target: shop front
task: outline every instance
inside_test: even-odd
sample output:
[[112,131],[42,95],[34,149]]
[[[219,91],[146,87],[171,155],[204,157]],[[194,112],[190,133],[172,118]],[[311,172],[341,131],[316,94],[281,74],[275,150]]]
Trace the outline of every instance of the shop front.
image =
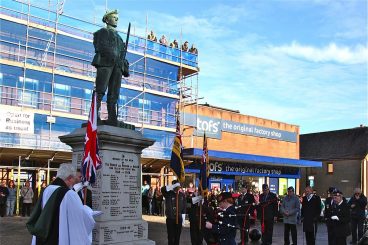
[[[213,151],[209,151],[209,170],[210,168],[209,185],[210,189],[224,190],[228,191],[231,189],[237,192],[243,184],[251,188],[253,192],[259,191],[264,183],[269,184],[271,191],[280,195],[285,195],[288,187],[292,186],[297,190],[297,194],[299,194],[300,185],[299,180],[301,177],[300,173],[302,167],[319,167],[321,163],[312,161],[273,157],[245,154],[227,152]],[[184,150],[184,159],[190,159],[194,162],[186,166],[185,171],[189,174],[195,174],[195,178],[194,182],[198,183],[198,178],[200,170],[200,158],[202,154],[202,149],[197,149],[193,148]]]

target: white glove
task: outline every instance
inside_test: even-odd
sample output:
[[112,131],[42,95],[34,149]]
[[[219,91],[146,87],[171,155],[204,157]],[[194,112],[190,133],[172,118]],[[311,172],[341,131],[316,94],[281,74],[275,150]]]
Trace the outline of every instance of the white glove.
[[173,190],[173,186],[171,185],[167,185],[166,188],[167,193],[168,192]]
[[332,216],[331,219],[333,220],[337,220],[338,221],[339,220],[338,216]]
[[89,182],[87,181],[86,181],[83,183],[83,187],[88,187],[89,186]]
[[176,187],[180,187],[180,183],[176,183],[173,185],[167,185],[166,187],[166,191],[171,191],[175,189]]

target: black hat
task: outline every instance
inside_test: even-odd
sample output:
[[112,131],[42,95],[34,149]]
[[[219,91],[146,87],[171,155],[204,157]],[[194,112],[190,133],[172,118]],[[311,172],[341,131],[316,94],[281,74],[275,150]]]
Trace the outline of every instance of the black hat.
[[269,189],[269,188],[268,184],[263,184],[262,186],[262,190],[266,190]]
[[328,192],[328,193],[332,193],[337,189],[334,187],[329,187]]
[[177,183],[179,183],[179,181],[177,180],[173,180],[172,182],[172,186],[173,185]]
[[294,192],[294,188],[295,187],[291,186],[287,188],[287,190],[292,191]]
[[244,184],[242,184],[241,186],[242,188],[246,188],[248,187]]
[[341,196],[343,194],[340,190],[336,189],[333,191],[333,195],[336,196]]
[[218,202],[219,202],[223,201],[229,198],[233,198],[231,193],[229,192],[223,192],[219,194],[218,198]]

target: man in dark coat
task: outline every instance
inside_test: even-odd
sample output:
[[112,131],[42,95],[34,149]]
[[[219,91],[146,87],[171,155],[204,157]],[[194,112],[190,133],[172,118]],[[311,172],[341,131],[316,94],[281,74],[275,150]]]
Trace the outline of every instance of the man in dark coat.
[[[124,42],[116,30],[118,19],[118,14],[117,10],[106,12],[102,20],[108,26],[101,29],[94,33],[93,43],[95,48],[95,55],[91,64],[96,67],[97,71],[96,80],[97,106],[97,111],[99,112],[101,105],[102,98],[104,97],[107,87],[108,89],[107,100],[108,124],[116,126],[117,122],[117,101],[119,97],[122,75],[127,78],[129,75],[129,62],[125,59],[126,49]],[[100,118],[98,114],[98,121]]]
[[249,191],[248,193],[247,187],[246,185],[242,185],[241,190],[241,195],[237,198],[238,204],[238,208],[237,212],[239,216],[238,220],[240,228],[241,236],[241,240],[242,242],[238,244],[243,244],[248,242],[249,231],[250,225],[250,214],[254,212],[255,199],[253,195]]
[[325,201],[324,218],[327,227],[328,239],[328,244],[330,245],[334,245],[333,240],[334,240],[332,230],[332,226],[331,213],[333,209],[334,202],[333,197],[333,193],[335,189],[334,187],[330,187],[328,190],[328,196]]
[[278,211],[278,199],[275,193],[270,192],[269,188],[267,184],[263,184],[262,187],[263,192],[259,197],[259,203],[258,207],[257,212],[260,216],[262,224],[262,245],[268,245],[272,244],[272,240],[273,232],[274,221],[277,217]]
[[177,180],[173,180],[172,185],[165,186],[160,189],[165,199],[165,207],[166,221],[168,237],[168,245],[179,245],[180,241],[180,237],[181,233],[183,220],[182,219],[182,214],[185,214],[186,210],[186,198],[184,194],[180,190],[180,184]]
[[352,240],[352,244],[356,243],[362,238],[363,234],[363,225],[365,218],[365,208],[367,204],[367,198],[361,193],[361,189],[359,188],[355,188],[354,193],[354,194],[351,198],[347,204],[350,209],[351,207],[351,222]]
[[346,239],[348,235],[350,235],[349,223],[350,221],[350,213],[349,208],[346,202],[347,201],[344,201],[342,196],[342,192],[335,190],[333,194],[334,204],[331,212],[331,216],[330,219],[332,223],[332,229],[333,237],[334,239],[333,244],[338,245],[346,245]]
[[307,245],[315,245],[316,231],[316,227],[321,211],[321,200],[319,196],[313,194],[313,189],[309,186],[308,185],[305,189],[305,196],[303,197],[302,204],[301,216],[303,221],[303,232],[305,232],[305,234]]

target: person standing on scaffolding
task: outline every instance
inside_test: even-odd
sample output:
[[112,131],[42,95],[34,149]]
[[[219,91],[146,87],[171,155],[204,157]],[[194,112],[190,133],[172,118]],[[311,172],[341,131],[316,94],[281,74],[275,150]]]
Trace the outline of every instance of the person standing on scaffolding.
[[129,62],[125,59],[127,50],[126,45],[116,30],[118,19],[118,13],[116,9],[112,11],[107,11],[101,20],[106,23],[106,27],[99,30],[92,35],[94,35],[93,42],[95,50],[95,55],[91,64],[96,67],[97,71],[96,80],[97,106],[98,116],[98,120],[100,120],[100,112],[101,102],[108,87],[107,104],[108,117],[107,124],[115,126],[117,125],[117,102],[119,97],[122,75],[127,78],[129,75]]

